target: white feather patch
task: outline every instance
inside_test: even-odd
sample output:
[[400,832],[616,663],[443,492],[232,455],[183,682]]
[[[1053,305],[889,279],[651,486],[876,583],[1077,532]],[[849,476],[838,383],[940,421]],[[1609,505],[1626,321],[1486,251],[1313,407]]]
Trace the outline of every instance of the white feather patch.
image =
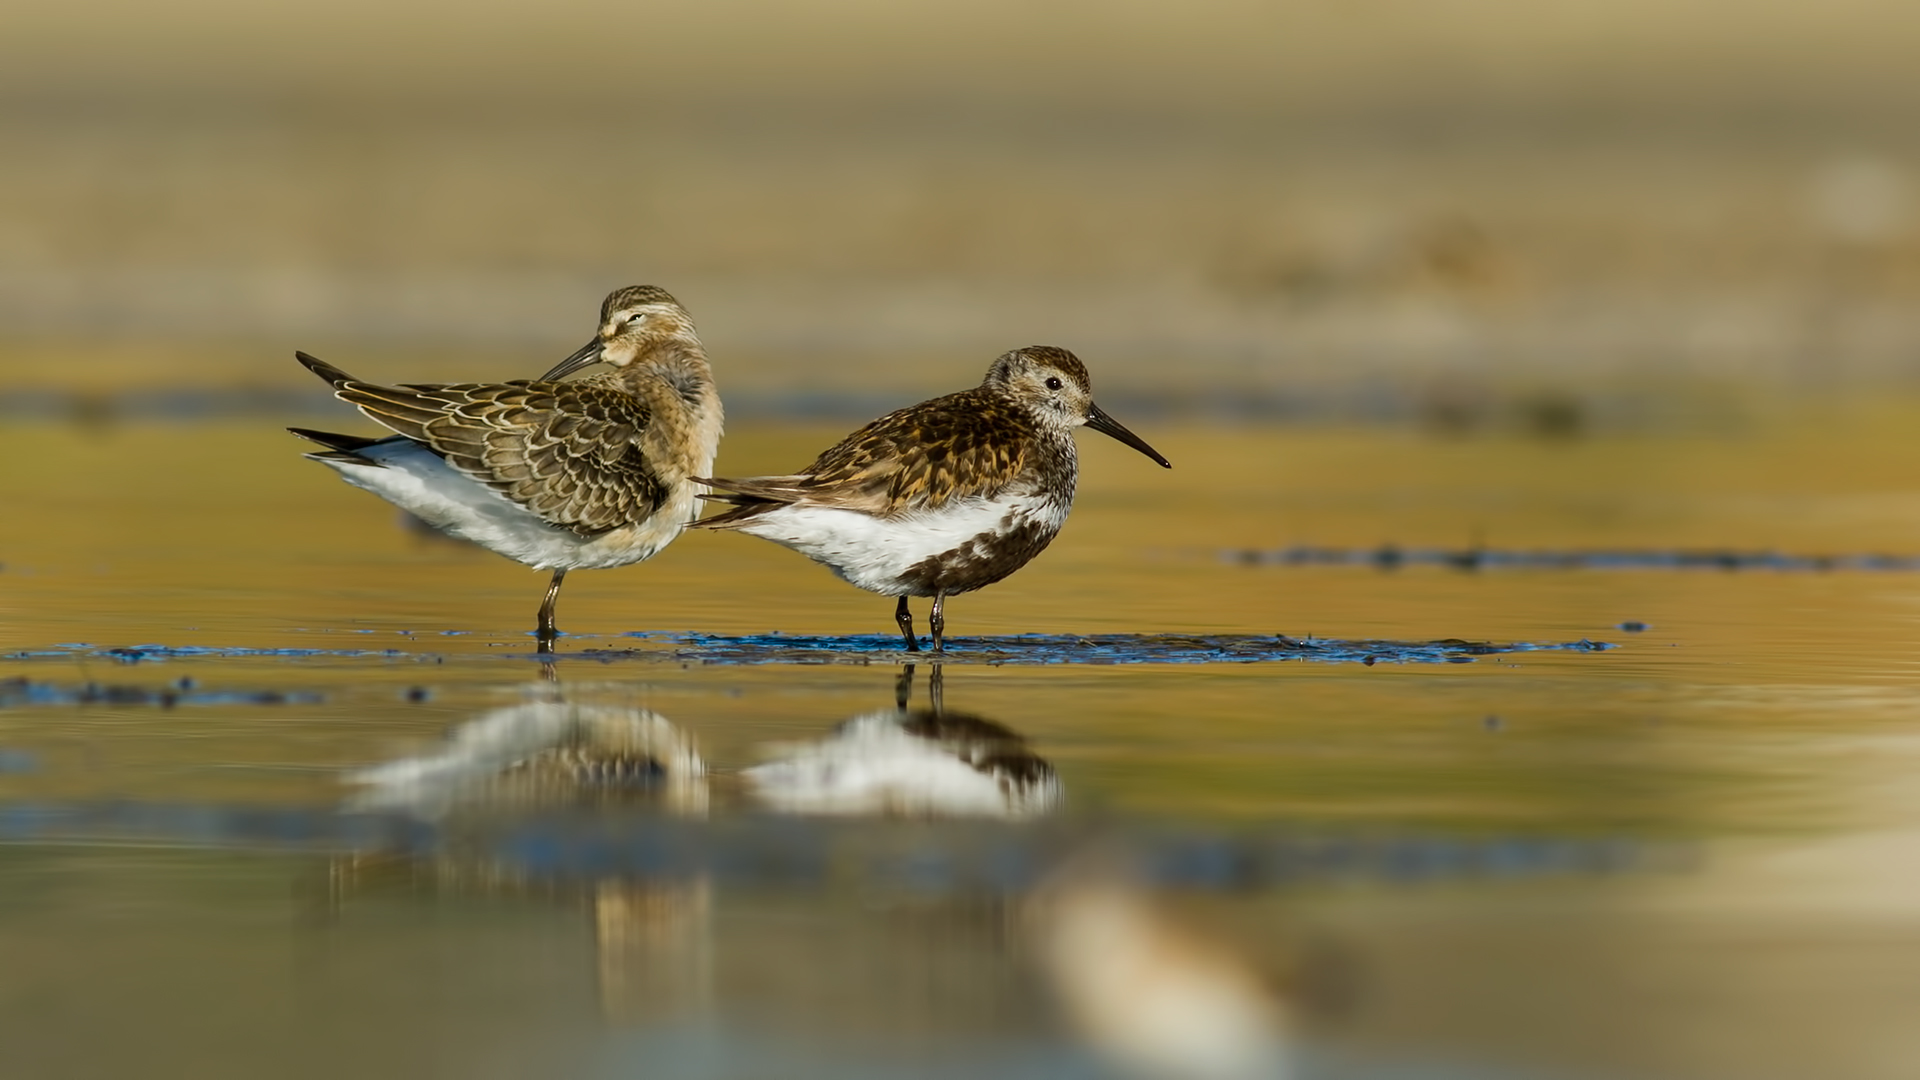
[[910,591],[900,578],[912,567],[933,556],[946,554],[983,535],[1005,533],[1018,524],[1041,523],[1050,537],[1063,524],[1071,505],[1028,493],[991,499],[961,499],[934,511],[918,511],[886,519],[857,511],[817,506],[789,505],[770,510],[741,524],[738,531],[782,544],[824,565],[852,585],[884,595],[900,595]]
[[648,559],[678,536],[692,515],[694,498],[689,484],[647,520],[590,537],[548,523],[539,516],[447,464],[441,457],[411,441],[392,441],[366,447],[354,453],[380,463],[374,466],[317,457],[337,471],[347,482],[382,497],[441,530],[538,569],[610,568]]
[[880,813],[1017,818],[1049,813],[1063,801],[1061,786],[1049,769],[1036,782],[1020,783],[979,770],[940,742],[911,733],[901,726],[902,713],[882,712],[854,718],[822,742],[795,750],[786,758],[742,770],[751,794],[781,812],[860,815]]

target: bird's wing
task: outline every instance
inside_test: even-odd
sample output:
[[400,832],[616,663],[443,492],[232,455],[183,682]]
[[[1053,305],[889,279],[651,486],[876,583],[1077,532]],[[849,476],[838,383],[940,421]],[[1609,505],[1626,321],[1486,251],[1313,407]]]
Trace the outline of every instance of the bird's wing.
[[626,393],[590,382],[517,381],[501,384],[412,384],[385,386],[347,378],[335,383],[336,394],[388,428],[428,446],[456,468],[550,522],[589,535],[646,519],[666,501],[666,487],[639,447],[639,437],[652,418],[645,405]]
[[889,414],[860,429],[819,456],[804,472],[795,475],[710,480],[711,486],[735,495],[718,497],[742,507],[724,517],[733,518],[763,502],[849,509],[884,517],[922,509],[936,509],[956,498],[995,496],[1023,472],[1032,424],[1025,414],[993,397],[977,391],[966,391]]

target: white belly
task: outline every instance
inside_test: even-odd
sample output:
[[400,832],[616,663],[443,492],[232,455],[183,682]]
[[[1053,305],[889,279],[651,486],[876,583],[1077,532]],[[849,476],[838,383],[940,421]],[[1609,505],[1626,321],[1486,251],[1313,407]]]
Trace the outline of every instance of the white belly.
[[738,531],[780,543],[826,566],[844,580],[863,589],[890,596],[917,594],[903,579],[909,570],[927,559],[953,551],[981,536],[1005,531],[1012,524],[1039,523],[1050,537],[1064,522],[1071,505],[1030,493],[987,499],[956,500],[936,511],[920,511],[886,519],[852,510],[791,504],[766,512],[738,526]]
[[670,494],[668,502],[646,520],[590,537],[548,524],[537,515],[448,465],[441,457],[413,442],[396,441],[363,448],[355,453],[382,463],[377,467],[321,458],[349,483],[373,493],[406,510],[439,529],[537,569],[608,568],[632,564],[651,557],[677,537],[693,514],[695,500],[691,484],[682,484]]

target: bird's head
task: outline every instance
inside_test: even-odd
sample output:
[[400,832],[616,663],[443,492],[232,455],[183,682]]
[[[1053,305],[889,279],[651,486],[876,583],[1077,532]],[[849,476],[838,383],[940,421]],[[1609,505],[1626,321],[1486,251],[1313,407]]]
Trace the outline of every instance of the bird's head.
[[1032,346],[1002,354],[991,367],[982,385],[1014,399],[1044,426],[1068,429],[1084,425],[1101,432],[1141,452],[1164,467],[1171,468],[1170,463],[1152,447],[1098,407],[1093,400],[1089,374],[1083,362],[1067,349],[1051,346]]
[[555,380],[596,363],[606,363],[617,368],[623,368],[637,361],[655,345],[666,339],[697,340],[693,322],[683,307],[665,290],[655,286],[642,285],[622,288],[610,293],[603,302],[599,330],[593,339],[541,377],[546,381]]

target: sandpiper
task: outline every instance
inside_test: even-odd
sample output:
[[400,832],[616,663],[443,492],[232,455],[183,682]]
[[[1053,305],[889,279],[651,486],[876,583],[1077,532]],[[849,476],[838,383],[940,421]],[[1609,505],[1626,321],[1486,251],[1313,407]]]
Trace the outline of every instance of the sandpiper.
[[[722,431],[722,407],[691,317],[671,295],[655,286],[617,289],[603,301],[597,337],[538,379],[499,383],[379,385],[360,381],[304,352],[296,354],[301,363],[332,385],[336,395],[397,434],[377,439],[292,428],[287,430],[329,448],[306,456],[335,468],[347,482],[375,493],[441,530],[553,575],[538,614],[538,637],[545,652],[558,634],[553,612],[564,577],[570,569],[616,567],[647,560],[676,538],[694,515],[697,495],[692,479],[710,472]],[[612,369],[563,383],[563,377],[598,362]]]
[[1111,436],[1169,468],[1168,460],[1093,403],[1087,369],[1070,351],[1053,346],[1034,346],[1005,353],[994,362],[980,386],[890,413],[850,435],[796,475],[701,480],[723,493],[706,497],[733,504],[733,509],[694,523],[696,527],[740,531],[793,548],[857,587],[898,599],[895,616],[908,651],[919,651],[907,598],[931,597],[932,650],[944,651],[944,597],[976,590],[1004,579],[1043,551],[1062,527],[1073,501],[1078,458],[1071,431],[1083,424]]
[[438,819],[456,810],[519,810],[661,800],[674,812],[705,815],[708,797],[706,768],[693,739],[664,717],[647,709],[563,701],[535,701],[491,710],[455,727],[440,748],[417,756],[399,758],[348,773],[343,779],[361,789],[347,805],[357,811],[405,811]]
[[741,770],[746,789],[759,803],[781,812],[805,814],[1018,819],[1045,815],[1063,803],[1063,788],[1053,767],[1030,749],[1022,737],[998,723],[968,713],[926,710],[887,710],[863,714],[839,724],[826,739],[808,746],[790,748],[778,759]]

